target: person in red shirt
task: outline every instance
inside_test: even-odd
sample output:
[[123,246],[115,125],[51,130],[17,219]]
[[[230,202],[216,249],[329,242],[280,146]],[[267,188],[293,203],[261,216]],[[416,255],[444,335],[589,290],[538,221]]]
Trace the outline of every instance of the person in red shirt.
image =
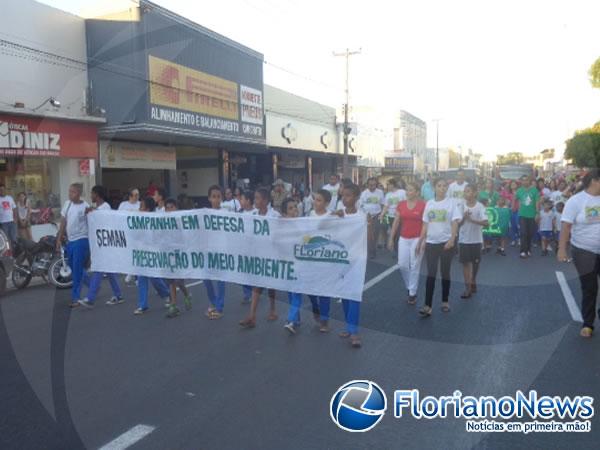
[[417,184],[412,182],[407,184],[406,192],[407,200],[400,202],[397,207],[397,213],[392,228],[388,242],[388,250],[394,251],[394,240],[400,227],[400,237],[398,243],[398,263],[402,277],[408,290],[408,303],[412,305],[416,304],[418,283],[423,253],[418,253],[417,248],[423,224],[423,215],[425,208],[425,202],[419,199],[419,194],[420,190]]

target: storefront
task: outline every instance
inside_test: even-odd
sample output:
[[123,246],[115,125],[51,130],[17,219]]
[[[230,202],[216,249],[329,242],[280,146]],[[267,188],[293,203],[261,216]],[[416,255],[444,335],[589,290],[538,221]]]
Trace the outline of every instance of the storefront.
[[263,107],[263,55],[202,27],[153,3],[141,1],[130,19],[117,21],[98,19],[86,20],[91,101],[93,107],[99,107],[106,111],[107,124],[99,132],[101,140],[112,146],[112,163],[102,157],[102,182],[120,192],[131,186],[142,188],[151,181],[167,189],[169,196],[187,195],[201,204],[206,200],[207,188],[214,183],[232,185],[231,161],[241,162],[238,153],[251,162],[246,153],[266,155]]
[[0,113],[0,182],[5,184],[7,192],[16,199],[20,192],[26,192],[30,205],[36,210],[51,208],[56,216],[57,210],[68,197],[68,188],[71,183],[78,182],[83,184],[85,192],[89,192],[95,181],[95,162],[98,153],[97,128],[103,121],[99,119],[79,120],[69,120],[62,118]]
[[318,189],[327,183],[331,174],[338,173],[341,159],[338,135],[336,127],[336,112],[333,108],[270,86],[265,85],[265,101],[268,151],[271,156],[274,178],[279,178],[297,188],[311,187],[313,189]]

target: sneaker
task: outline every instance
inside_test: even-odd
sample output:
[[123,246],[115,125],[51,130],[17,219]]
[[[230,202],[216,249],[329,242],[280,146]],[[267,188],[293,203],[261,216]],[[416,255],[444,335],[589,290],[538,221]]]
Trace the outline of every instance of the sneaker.
[[525,252],[521,252],[520,254],[520,258],[524,259],[528,257],[527,253]]
[[122,297],[118,297],[114,296],[106,302],[106,305],[112,306],[125,303],[124,302],[124,300]]
[[169,308],[168,312],[166,315],[167,318],[173,318],[179,315],[180,314],[180,310],[178,309],[176,305],[170,305]]
[[86,298],[82,300],[80,300],[78,301],[79,305],[80,305],[88,309],[93,309],[94,305],[95,304],[88,299]]
[[142,315],[147,312],[149,308],[138,308],[134,311],[134,315]]
[[285,324],[284,327],[290,334],[296,334],[296,329],[293,322],[289,322]]
[[593,334],[593,329],[589,327],[583,327],[580,332],[580,336],[586,338],[591,338]]
[[185,296],[184,298],[184,302],[185,308],[187,311],[191,310],[192,308],[191,296]]

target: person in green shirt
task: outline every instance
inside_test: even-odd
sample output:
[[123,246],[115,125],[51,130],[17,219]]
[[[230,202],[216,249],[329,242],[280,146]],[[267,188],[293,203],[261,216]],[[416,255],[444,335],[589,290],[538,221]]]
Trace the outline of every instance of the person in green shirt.
[[519,203],[519,212],[521,239],[520,258],[526,258],[531,256],[531,248],[532,240],[536,230],[536,219],[538,214],[540,201],[540,194],[536,187],[532,185],[530,176],[525,175],[521,179],[521,187],[517,190],[515,198]]
[[494,183],[492,179],[487,179],[485,184],[485,188],[479,192],[478,201],[487,201],[488,207],[496,207],[499,198],[499,194],[494,188]]
[[512,211],[508,205],[505,198],[499,198],[498,203],[495,209],[497,216],[497,225],[500,230],[500,247],[497,251],[497,253],[503,256],[507,256],[506,255],[505,251],[509,236],[509,229],[511,218]]

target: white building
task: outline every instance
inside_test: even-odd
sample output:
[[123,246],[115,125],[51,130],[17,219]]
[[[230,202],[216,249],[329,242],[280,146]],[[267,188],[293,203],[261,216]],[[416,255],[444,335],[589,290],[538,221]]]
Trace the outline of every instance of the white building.
[[14,196],[19,192],[26,192],[33,205],[56,207],[66,200],[69,183],[83,182],[86,197],[95,181],[95,166],[98,152],[97,127],[105,122],[102,118],[89,115],[87,109],[87,61],[84,19],[32,0],[24,0],[17,2],[3,2],[3,18],[0,59],[2,70],[2,91],[0,95],[0,181],[5,184],[8,192]]

